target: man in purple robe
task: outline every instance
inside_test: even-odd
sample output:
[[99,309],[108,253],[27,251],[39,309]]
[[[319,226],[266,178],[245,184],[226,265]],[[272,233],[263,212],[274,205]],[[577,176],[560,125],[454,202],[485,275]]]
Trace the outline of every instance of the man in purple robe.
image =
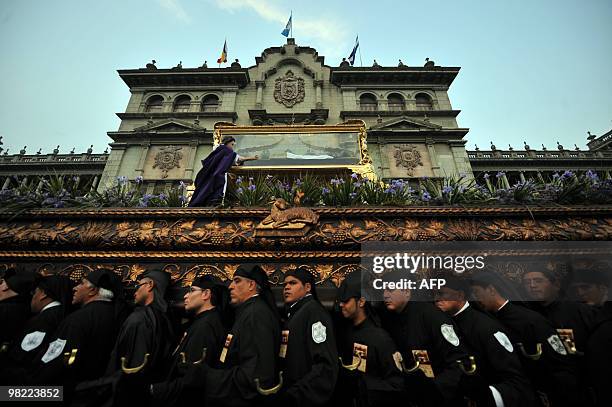
[[237,154],[234,150],[236,139],[230,136],[225,136],[221,144],[210,153],[202,162],[202,168],[198,173],[195,180],[195,190],[188,207],[205,206],[214,206],[220,204],[224,197],[227,184],[227,171],[234,165],[241,165],[246,161],[256,160],[260,157],[256,155],[251,157],[243,157]]

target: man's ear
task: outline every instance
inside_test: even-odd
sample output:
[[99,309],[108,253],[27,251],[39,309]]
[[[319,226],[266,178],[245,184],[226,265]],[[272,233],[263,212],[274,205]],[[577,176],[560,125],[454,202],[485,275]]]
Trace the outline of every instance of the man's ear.
[[311,283],[305,283],[304,286],[307,293],[311,293],[312,289],[312,287]]
[[358,307],[363,308],[365,307],[366,299],[364,297],[360,297],[357,303]]

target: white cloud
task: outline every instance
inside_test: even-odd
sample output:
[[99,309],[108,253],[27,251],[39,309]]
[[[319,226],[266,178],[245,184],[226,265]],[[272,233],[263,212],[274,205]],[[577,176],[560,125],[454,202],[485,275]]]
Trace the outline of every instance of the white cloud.
[[191,19],[182,6],[179,2],[179,0],[158,0],[159,4],[164,8],[170,12],[178,19],[186,23],[190,23]]
[[[348,43],[347,39],[348,31],[343,19],[327,15],[316,19],[299,16],[293,19],[293,27],[295,35],[298,39],[311,40],[320,44],[319,54],[333,58],[338,58],[346,51],[347,55],[350,51],[342,50],[338,48],[344,48]],[[268,21],[278,23],[279,34],[282,29],[285,25],[289,16],[289,11],[287,7],[281,8],[271,0],[213,0],[217,7],[232,13],[238,11],[245,9],[252,10],[262,18]],[[312,45],[303,43],[300,45]]]

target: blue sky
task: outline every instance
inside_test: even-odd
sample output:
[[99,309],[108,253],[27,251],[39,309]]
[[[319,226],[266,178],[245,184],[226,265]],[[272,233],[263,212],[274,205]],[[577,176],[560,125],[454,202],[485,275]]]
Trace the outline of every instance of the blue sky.
[[120,121],[114,113],[124,111],[130,95],[115,70],[143,67],[150,59],[156,59],[159,67],[172,67],[181,60],[185,68],[215,61],[227,36],[230,59],[239,58],[243,66],[250,66],[265,47],[282,45],[286,39],[279,34],[293,9],[295,42],[316,48],[329,65],[336,66],[352,47],[355,35],[359,34],[363,64],[369,66],[375,57],[380,64],[395,66],[399,57],[407,64],[421,66],[427,56],[439,65],[463,68],[449,91],[453,108],[463,110],[458,119],[460,126],[471,128],[467,137],[470,150],[476,142],[483,149],[492,139],[499,148],[520,147],[525,139],[534,148],[542,143],[553,149],[559,140],[565,147],[585,146],[587,129],[598,136],[612,127],[612,0],[490,0],[374,1],[178,0],[91,1],[87,0],[0,0],[0,131],[5,147],[16,153],[25,144],[29,153],[50,151],[59,143],[62,151],[83,151],[92,143],[100,153],[110,140],[105,132],[117,130]]

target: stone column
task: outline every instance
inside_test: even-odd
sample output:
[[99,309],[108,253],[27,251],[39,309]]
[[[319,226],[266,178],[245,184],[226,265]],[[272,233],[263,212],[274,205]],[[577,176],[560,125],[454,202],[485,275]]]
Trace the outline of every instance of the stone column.
[[3,184],[2,189],[3,190],[7,190],[10,185],[10,181],[11,177],[9,176],[7,176]]
[[314,81],[315,93],[315,108],[320,109],[323,107],[322,98],[322,93],[323,81],[321,80],[316,80]]
[[263,107],[263,89],[265,86],[265,81],[257,81],[255,82],[256,86],[256,106],[255,104],[256,109],[262,109]]
[[435,150],[434,140],[432,138],[428,137],[427,136],[426,141],[427,149],[429,154],[432,165],[431,168],[433,173],[435,177],[439,177],[440,175],[440,165],[439,160],[437,154]]
[[526,181],[526,179],[523,171],[519,171],[519,176],[522,183],[525,183]]
[[150,148],[150,142],[144,142],[141,147],[141,151],[139,161],[137,166],[135,169],[135,176],[141,175],[141,177],[144,173],[144,166],[149,148]]

